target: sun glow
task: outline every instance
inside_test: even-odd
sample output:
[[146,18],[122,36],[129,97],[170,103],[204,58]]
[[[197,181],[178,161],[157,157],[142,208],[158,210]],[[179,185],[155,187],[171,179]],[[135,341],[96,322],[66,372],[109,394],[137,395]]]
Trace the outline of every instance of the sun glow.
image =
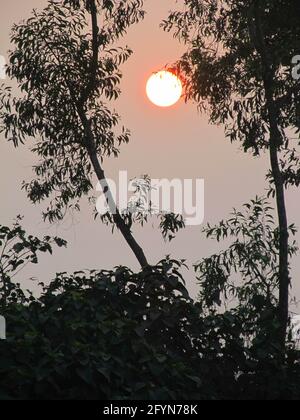
[[147,95],[150,101],[154,104],[161,107],[168,107],[174,105],[180,98],[182,94],[182,84],[179,78],[174,74],[168,71],[160,71],[152,75],[149,79],[147,83],[146,89]]

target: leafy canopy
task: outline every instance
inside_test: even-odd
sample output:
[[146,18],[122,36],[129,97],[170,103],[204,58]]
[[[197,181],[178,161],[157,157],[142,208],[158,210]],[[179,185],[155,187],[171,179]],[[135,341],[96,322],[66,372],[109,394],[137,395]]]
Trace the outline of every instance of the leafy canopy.
[[65,212],[69,207],[78,208],[78,201],[81,197],[90,193],[93,187],[92,179],[93,169],[88,155],[86,133],[79,110],[89,119],[95,142],[95,152],[102,159],[106,156],[118,156],[118,146],[129,141],[129,131],[123,128],[117,135],[115,130],[119,122],[119,116],[106,105],[105,100],[116,99],[120,95],[119,85],[121,77],[119,66],[127,60],[131,54],[130,48],[115,48],[115,43],[128,27],[143,17],[142,4],[140,0],[123,2],[97,1],[98,11],[101,18],[101,27],[98,32],[96,41],[99,52],[96,68],[94,64],[93,38],[95,34],[91,33],[88,13],[90,2],[66,2],[49,1],[47,7],[41,11],[33,11],[32,17],[25,22],[13,27],[11,38],[14,48],[10,55],[7,75],[18,83],[21,93],[20,97],[13,97],[11,90],[7,88],[3,89],[0,96],[0,107],[1,130],[16,146],[34,137],[33,152],[38,156],[39,162],[34,168],[35,178],[24,186],[30,199],[35,203],[46,199],[51,201],[43,216],[51,221],[63,218]]
[[[187,45],[187,51],[178,63],[178,69],[185,79],[187,99],[195,100],[201,109],[209,112],[212,122],[226,124],[226,135],[233,141],[237,140],[241,141],[245,150],[250,150],[255,154],[269,147],[269,124],[265,98],[261,59],[258,53],[253,37],[254,26],[252,10],[253,0],[200,0],[184,0],[184,5],[180,10],[172,12],[163,23],[163,29],[170,31]],[[269,55],[272,59],[272,70],[274,74],[274,99],[279,112],[280,142],[286,144],[289,140],[286,129],[290,128],[297,133],[296,137],[299,141],[300,118],[300,82],[292,78],[292,57],[299,53],[300,29],[298,18],[300,11],[299,0],[265,0],[263,4],[262,23]],[[297,145],[293,142],[292,149]]]

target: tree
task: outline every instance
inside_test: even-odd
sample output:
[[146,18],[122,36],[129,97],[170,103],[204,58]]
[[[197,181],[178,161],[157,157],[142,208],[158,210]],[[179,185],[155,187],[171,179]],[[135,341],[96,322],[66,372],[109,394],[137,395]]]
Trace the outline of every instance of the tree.
[[[131,54],[130,48],[116,48],[115,43],[126,31],[129,26],[139,21],[143,17],[142,0],[129,0],[116,3],[108,0],[66,1],[62,3],[50,0],[47,7],[40,12],[34,11],[32,17],[27,21],[13,27],[11,40],[15,47],[10,56],[7,73],[10,78],[16,81],[22,93],[19,98],[13,98],[10,88],[3,88],[1,96],[1,129],[9,140],[16,146],[33,137],[36,142],[32,150],[41,159],[34,169],[36,179],[24,185],[30,199],[35,203],[53,197],[44,215],[50,222],[62,219],[69,208],[79,208],[78,200],[83,196],[89,194],[93,186],[91,176],[95,173],[102,187],[114,223],[120,231],[142,267],[146,267],[148,263],[144,252],[133,236],[131,229],[117,207],[106,179],[102,164],[104,156],[119,155],[118,145],[129,142],[129,132],[123,128],[118,136],[114,133],[120,117],[101,100],[104,96],[109,100],[117,98],[120,93],[118,86],[121,78],[119,66],[127,60]],[[89,18],[91,22],[91,32],[89,28]],[[101,28],[99,23],[101,17]]]
[[[278,287],[279,245],[279,231],[274,222],[273,210],[265,198],[257,197],[249,203],[244,204],[242,212],[235,209],[228,220],[223,220],[216,226],[207,225],[204,229],[206,236],[219,242],[232,240],[231,244],[224,250],[200,261],[195,267],[198,279],[201,286],[199,297],[203,309],[211,313],[216,313],[218,308],[226,308],[233,305],[239,312],[243,320],[246,342],[247,336],[254,340],[261,340],[264,336],[264,345],[276,346],[276,332],[278,328],[278,319],[274,319],[275,309],[278,304],[277,291]],[[298,250],[295,240],[287,249],[290,257],[296,254]],[[295,225],[290,225],[289,229],[290,235],[295,235],[296,231]],[[280,353],[283,348],[277,346]]]
[[[274,221],[274,212],[266,198],[257,197],[249,203],[244,204],[242,210],[234,210],[227,220],[223,220],[215,226],[207,225],[203,230],[207,237],[223,244],[225,249],[201,260],[195,267],[200,286],[199,303],[204,316],[211,320],[211,328],[220,328],[221,323],[225,342],[232,333],[235,338],[225,350],[226,356],[233,355],[239,367],[235,366],[239,399],[289,399],[295,390],[295,368],[299,362],[299,353],[295,348],[295,342],[290,328],[288,336],[288,345],[283,349],[277,335],[280,325],[276,316],[278,305],[279,230]],[[298,252],[297,244],[294,240],[290,245],[288,251],[290,258]],[[296,232],[295,225],[289,227],[290,236],[294,236]],[[228,324],[226,331],[226,319]]]
[[[299,184],[299,173],[297,167],[299,156],[296,149],[299,141],[299,102],[300,82],[292,77],[291,70],[292,57],[297,54],[300,40],[300,27],[297,17],[300,10],[299,2],[295,0],[264,1],[254,0],[241,1],[221,0],[184,0],[184,10],[172,12],[162,26],[168,31],[173,30],[176,37],[186,43],[187,51],[175,67],[177,71],[181,72],[186,83],[186,99],[195,100],[201,110],[209,113],[212,123],[225,124],[227,137],[232,141],[238,140],[242,142],[245,151],[251,150],[254,155],[258,155],[265,150],[269,150],[271,170],[269,176],[276,199],[279,224],[279,293],[278,316],[280,323],[279,339],[283,347],[285,343],[289,312],[289,289],[290,283],[288,255],[288,224],[285,197],[285,186]],[[296,139],[292,138],[291,133],[296,133]]]

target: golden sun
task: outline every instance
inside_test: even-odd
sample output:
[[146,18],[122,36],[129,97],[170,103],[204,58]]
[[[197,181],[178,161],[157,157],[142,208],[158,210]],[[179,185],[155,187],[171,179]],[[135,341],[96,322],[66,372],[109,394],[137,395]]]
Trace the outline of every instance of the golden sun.
[[150,101],[154,104],[161,107],[168,107],[174,105],[180,98],[182,94],[182,84],[179,78],[174,74],[168,71],[159,71],[150,77],[147,83],[146,89],[147,95]]

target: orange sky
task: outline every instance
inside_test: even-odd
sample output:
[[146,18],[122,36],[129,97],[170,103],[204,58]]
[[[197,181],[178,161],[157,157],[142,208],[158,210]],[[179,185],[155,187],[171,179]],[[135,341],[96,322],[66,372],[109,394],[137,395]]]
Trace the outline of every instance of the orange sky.
[[[133,131],[130,144],[122,147],[120,158],[106,161],[105,168],[109,177],[116,178],[119,170],[128,170],[130,178],[148,173],[152,178],[204,178],[206,186],[205,221],[215,222],[226,217],[233,207],[239,207],[256,195],[262,195],[266,187],[265,176],[268,164],[267,158],[255,159],[241,151],[238,144],[231,145],[225,138],[223,128],[209,125],[205,116],[198,115],[196,107],[192,104],[186,105],[181,101],[173,107],[164,109],[155,106],[146,98],[145,85],[149,75],[177,59],[184,50],[172,36],[163,32],[158,26],[169,10],[177,5],[175,0],[149,0],[145,2],[148,14],[145,21],[132,28],[124,41],[134,50],[134,55],[123,68],[122,96],[115,105],[122,118],[122,123]],[[31,268],[23,276],[34,275],[44,282],[53,277],[56,272],[92,268],[110,268],[117,264],[124,264],[136,269],[137,265],[130,251],[118,234],[111,235],[111,229],[93,221],[90,210],[85,204],[81,213],[59,225],[50,227],[41,221],[41,207],[33,207],[20,189],[22,180],[30,178],[34,158],[24,147],[16,151],[1,138],[0,147],[1,164],[0,169],[0,182],[1,204],[0,223],[9,223],[19,213],[25,216],[24,224],[28,230],[38,235],[51,234],[60,235],[69,241],[69,248],[50,257],[43,257],[39,266]],[[215,243],[206,240],[201,233],[201,227],[191,227],[180,233],[171,244],[165,244],[159,232],[150,225],[145,228],[135,228],[137,239],[141,238],[146,253],[153,264],[170,252],[175,258],[186,258],[191,264],[217,250]],[[46,3],[42,0],[11,0],[2,4],[0,22],[0,55],[5,55],[9,45],[9,31],[12,24],[28,16],[33,7],[40,8]],[[300,226],[299,200],[297,191],[288,193],[288,201],[290,222]],[[300,299],[300,282],[296,284],[300,267],[299,258],[294,261],[294,293]],[[187,275],[189,288],[195,296],[198,290],[191,270]]]

